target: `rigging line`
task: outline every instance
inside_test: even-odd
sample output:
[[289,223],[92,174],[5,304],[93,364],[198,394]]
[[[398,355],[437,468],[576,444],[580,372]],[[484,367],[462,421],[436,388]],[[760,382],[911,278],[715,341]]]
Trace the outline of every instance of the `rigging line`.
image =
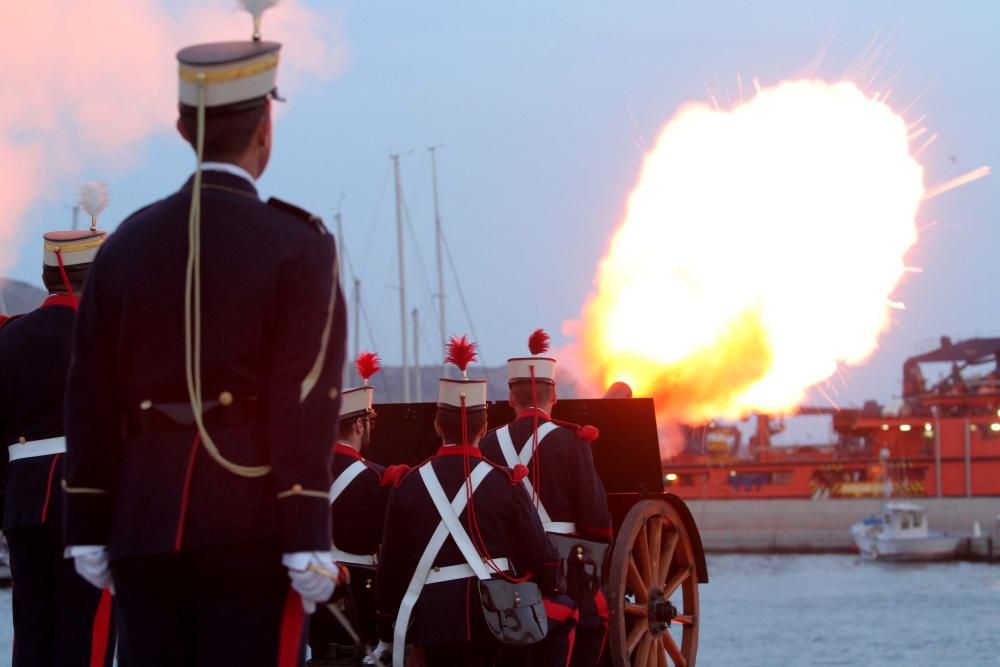
[[[480,343],[480,339],[477,333],[470,313],[461,282],[458,277],[457,271],[446,235],[442,231],[442,240],[445,250],[445,252],[459,296],[462,307],[472,335],[479,346],[479,356],[483,368],[487,370],[486,376],[488,380],[488,365]],[[489,383],[487,383],[487,392],[489,395]]]
[[376,231],[381,215],[381,210],[386,197],[386,193],[389,181],[391,167],[391,163],[385,166],[383,176],[381,189],[371,216],[368,227],[369,233],[366,245],[364,251],[361,266],[366,266],[368,261],[374,241],[377,236]]
[[410,233],[410,237],[417,256],[425,286],[427,289],[427,293],[431,295],[431,305],[433,305],[434,291],[432,287],[424,260],[420,249],[420,245],[416,235],[412,220],[406,200],[405,192],[402,198],[402,204],[406,223]]
[[[364,302],[361,303],[362,317],[371,348],[376,351],[380,349],[375,339],[369,316],[366,308]],[[387,380],[387,375],[381,378],[383,386],[387,396],[388,402],[394,402],[392,387],[391,383]]]

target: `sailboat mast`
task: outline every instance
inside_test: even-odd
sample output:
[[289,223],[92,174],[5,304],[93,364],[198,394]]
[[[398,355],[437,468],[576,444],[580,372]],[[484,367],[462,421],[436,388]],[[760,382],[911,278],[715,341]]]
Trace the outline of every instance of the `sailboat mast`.
[[419,359],[419,310],[414,308],[412,312],[413,324],[413,344],[414,366],[415,402],[422,402],[421,389],[421,371]]
[[439,205],[436,163],[436,146],[428,148],[431,155],[433,198],[435,226],[437,272],[439,311],[439,325],[442,350],[446,345],[447,332],[446,327],[446,313],[443,262],[443,237]]
[[406,296],[405,289],[404,237],[402,209],[402,194],[399,165],[399,154],[391,155],[394,167],[396,216],[398,244],[398,260],[400,307],[401,342],[403,381],[403,402],[410,403],[410,387],[408,349]]
[[[345,287],[344,282],[342,279],[343,274],[343,270],[346,264],[346,244],[344,236],[342,217],[341,213],[338,209],[335,214],[335,221],[337,230],[338,260],[340,263],[340,270],[338,273],[338,278],[341,282],[341,288]],[[350,386],[351,378],[350,370],[351,366],[348,362],[343,365],[343,375],[342,386],[346,387]]]
[[361,279],[355,276],[354,281],[353,303],[354,307],[353,326],[354,324],[354,353],[352,358],[356,359],[360,353],[360,329],[361,307]]

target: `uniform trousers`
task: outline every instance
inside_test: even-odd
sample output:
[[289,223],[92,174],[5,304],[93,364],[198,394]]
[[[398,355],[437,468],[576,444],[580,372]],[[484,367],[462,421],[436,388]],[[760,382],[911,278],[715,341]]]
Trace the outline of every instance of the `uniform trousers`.
[[9,551],[13,588],[12,600],[14,632],[14,649],[12,663],[13,667],[86,667],[112,664],[115,644],[111,594],[103,594],[76,573],[73,561],[65,558],[58,529],[51,525],[46,525],[14,528],[6,532]]
[[[357,565],[348,565],[351,596],[345,600],[345,614],[354,626],[355,630],[366,644],[375,645],[378,641],[376,626],[375,599],[375,568]],[[353,639],[334,616],[323,605],[319,605],[309,621],[309,644],[313,658],[333,656],[332,645],[342,647],[353,647],[355,643]]]
[[576,596],[575,600],[579,614],[579,619],[576,629],[575,644],[572,651],[571,667],[597,667],[604,649],[607,635],[608,623],[608,609],[605,596],[601,587],[594,592],[584,592]]
[[278,549],[268,545],[248,545],[123,558],[111,564],[123,633],[128,639],[119,656],[120,667],[217,667],[221,665],[238,665],[242,667],[292,667],[303,664],[305,653],[304,615],[299,597],[293,592]]

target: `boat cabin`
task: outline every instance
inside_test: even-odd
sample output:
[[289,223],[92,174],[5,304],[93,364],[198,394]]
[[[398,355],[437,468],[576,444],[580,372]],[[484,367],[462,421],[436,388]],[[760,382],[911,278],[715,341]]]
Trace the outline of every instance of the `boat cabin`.
[[882,535],[887,538],[928,538],[928,526],[925,508],[919,504],[908,502],[893,501],[885,504],[882,509]]

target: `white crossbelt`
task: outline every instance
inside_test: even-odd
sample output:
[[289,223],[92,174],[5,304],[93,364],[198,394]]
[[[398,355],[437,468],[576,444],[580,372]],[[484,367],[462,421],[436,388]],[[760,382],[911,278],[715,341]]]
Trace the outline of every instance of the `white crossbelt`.
[[[507,425],[496,431],[499,447],[508,467],[513,468],[518,464],[528,466],[537,447],[532,447],[526,442],[519,455],[516,450]],[[541,521],[546,532],[550,533],[567,534],[576,533],[575,522],[559,522],[553,521],[541,501],[540,497],[536,498],[534,490],[529,477],[525,476],[522,482],[530,497],[536,501],[536,508]],[[543,424],[538,428],[538,448],[547,435],[558,429],[558,425],[551,421]]]
[[[393,658],[393,667],[404,667],[404,661],[406,636],[413,609],[425,585],[430,582],[432,565],[450,533],[465,557],[466,551],[461,543],[461,535],[472,544],[457,518],[464,511],[469,495],[464,482],[449,504],[430,463],[420,466],[420,474],[441,517],[440,521],[418,562],[399,608],[394,629]],[[493,469],[492,465],[484,460],[476,465],[469,477],[472,494],[476,492],[480,484]],[[473,547],[475,554],[473,561],[465,564],[472,576],[490,578],[485,566]],[[437,581],[455,580],[447,577],[457,572],[450,567],[438,570],[448,574],[438,576]],[[448,516],[453,518],[461,530],[458,536],[450,532]],[[439,504],[443,496],[444,504]]]
[[[430,584],[469,578],[478,576],[474,569],[467,563],[459,563],[461,564],[433,568],[427,577],[426,584]],[[497,558],[492,561],[498,570],[506,571],[510,569],[508,558]]]
[[[345,469],[332,484],[330,490],[330,500],[331,506],[353,481],[368,468],[362,460],[357,460]],[[333,560],[347,564],[366,565],[376,565],[376,557],[372,554],[354,554],[340,550],[334,545],[331,551]]]
[[377,560],[375,554],[355,554],[343,551],[338,549],[334,546],[331,550],[331,556],[334,561],[351,565],[364,565],[373,566],[377,564]]
[[357,460],[345,469],[332,484],[330,490],[330,502],[331,506],[353,481],[363,472],[368,468],[362,460]]
[[52,455],[66,452],[66,441],[65,437],[59,437],[14,444],[8,447],[9,455],[9,461]]

